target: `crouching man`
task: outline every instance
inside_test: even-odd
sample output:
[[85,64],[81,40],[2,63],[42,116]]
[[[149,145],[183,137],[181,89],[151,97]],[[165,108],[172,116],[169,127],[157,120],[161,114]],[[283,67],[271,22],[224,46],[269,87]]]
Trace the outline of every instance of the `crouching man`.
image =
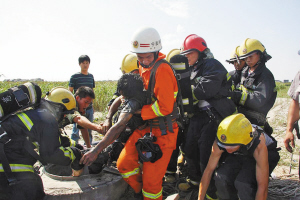
[[[76,101],[71,92],[65,89],[56,89],[48,93],[45,99],[41,99],[41,101],[35,108],[26,110],[11,116],[1,123],[0,130],[0,199],[19,200],[19,199],[34,200],[41,200],[45,195],[41,178],[36,172],[33,166],[38,159],[44,165],[49,163],[66,166],[70,165],[72,169],[78,171],[82,170],[83,165],[79,164],[82,154],[78,148],[62,145],[61,134],[58,126],[65,120],[66,115],[74,113],[76,106]],[[39,154],[36,153],[38,149]]]
[[277,147],[277,143],[275,139],[269,136],[259,127],[255,125],[251,125],[250,121],[242,114],[237,114],[226,117],[220,124],[217,133],[217,137],[213,145],[210,158],[207,166],[202,177],[199,189],[199,195],[198,200],[204,200],[206,192],[212,176],[215,170],[215,176],[214,178],[217,189],[219,200],[250,200],[267,199],[268,183],[268,177],[276,166],[280,158]]

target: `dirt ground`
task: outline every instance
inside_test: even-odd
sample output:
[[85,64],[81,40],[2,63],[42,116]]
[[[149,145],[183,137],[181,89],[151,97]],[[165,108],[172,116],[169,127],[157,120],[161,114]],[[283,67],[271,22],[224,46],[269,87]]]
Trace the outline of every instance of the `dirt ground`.
[[[281,158],[270,179],[269,188],[268,200],[284,200],[288,199],[293,200],[300,199],[300,191],[298,191],[299,187],[300,189],[298,172],[299,162],[299,154],[300,140],[296,140],[296,147],[294,151],[293,155],[286,150],[283,143],[284,138],[285,134],[287,116],[290,99],[282,98],[277,98],[277,99],[273,107],[268,114],[268,120],[270,124],[273,128],[273,132],[272,136],[278,141],[278,147],[281,147],[281,150],[279,151]],[[129,186],[124,195],[120,200],[124,200],[133,199],[133,191]],[[102,136],[95,132],[93,132],[95,140],[101,139]],[[95,113],[96,117],[102,114],[100,113]],[[70,129],[71,125],[68,129]]]

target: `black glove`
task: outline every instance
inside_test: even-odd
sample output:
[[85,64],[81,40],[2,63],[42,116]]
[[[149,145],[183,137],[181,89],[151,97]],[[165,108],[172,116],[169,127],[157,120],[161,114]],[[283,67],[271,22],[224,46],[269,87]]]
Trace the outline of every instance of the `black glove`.
[[80,150],[84,150],[84,148],[81,144],[77,143],[75,146],[76,148]]
[[72,150],[76,158],[71,164],[71,168],[75,170],[79,170],[83,168],[84,166],[83,164],[79,164],[80,158],[81,160],[82,155],[81,151],[75,147],[70,147]]
[[229,95],[231,99],[235,104],[235,105],[239,105],[240,100],[242,96],[242,91],[238,90],[233,90],[235,91],[229,92]]

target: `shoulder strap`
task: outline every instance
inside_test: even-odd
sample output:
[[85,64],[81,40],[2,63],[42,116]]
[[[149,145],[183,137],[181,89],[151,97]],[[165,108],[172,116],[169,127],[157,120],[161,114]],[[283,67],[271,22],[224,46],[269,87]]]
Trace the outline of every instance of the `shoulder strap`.
[[165,63],[169,65],[172,70],[177,83],[178,90],[176,102],[177,102],[176,108],[177,106],[179,109],[180,122],[182,126],[183,128],[183,125],[182,124],[185,123],[184,115],[184,111],[182,99],[181,90],[178,79],[177,74],[175,70],[170,63],[163,59],[162,59],[158,61],[157,61],[153,67],[151,71],[149,83],[148,88],[148,90],[153,98],[156,99],[156,98],[154,95],[154,90],[156,79],[155,80],[155,75],[157,70],[160,65],[160,64]]
[[6,120],[11,116],[23,111],[28,108],[32,107],[33,108],[37,108],[35,107],[39,106],[40,103],[35,104],[29,105],[24,106],[17,110],[13,112],[8,114],[5,116],[0,120],[0,124],[4,121]]
[[176,72],[170,63],[163,59],[162,59],[158,61],[157,61],[154,66],[152,70],[151,71],[149,83],[148,87],[148,91],[150,91],[152,96],[154,96],[154,93],[155,81],[156,83],[155,78],[156,70],[157,70],[161,63],[165,63],[169,65],[171,68],[176,79],[178,87],[178,92],[177,99],[178,97],[181,103],[182,101],[182,99],[181,92],[179,84],[178,79]]
[[156,62],[151,70],[149,83],[148,87],[148,91],[150,91],[152,97],[153,95],[154,97],[154,91],[155,83],[156,81],[155,76],[157,69],[160,65],[162,62],[163,64],[163,59],[159,60]]
[[37,160],[39,160],[44,166],[48,164],[41,158],[41,157],[34,149],[33,144],[26,138],[24,142],[24,148],[31,156]]
[[7,179],[10,186],[15,184],[17,183],[17,179],[15,178],[14,174],[13,174],[8,161],[6,155],[4,151],[4,145],[10,141],[7,134],[4,129],[3,129],[0,124],[0,156],[2,167],[4,171],[4,173]]

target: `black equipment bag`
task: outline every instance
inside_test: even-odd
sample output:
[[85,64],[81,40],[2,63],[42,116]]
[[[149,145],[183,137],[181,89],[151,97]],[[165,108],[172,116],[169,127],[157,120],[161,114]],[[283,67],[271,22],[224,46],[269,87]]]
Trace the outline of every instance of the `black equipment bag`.
[[13,87],[4,92],[0,94],[0,122],[5,120],[7,118],[12,114],[18,111],[26,108],[32,106],[36,105],[40,103],[42,93],[40,87],[36,84],[32,82],[28,82],[21,85]]
[[135,145],[138,152],[139,157],[139,161],[142,163],[145,162],[149,162],[153,163],[160,159],[161,158],[163,153],[162,152],[159,145],[154,143],[158,139],[154,136],[150,136],[152,135],[150,133],[146,133],[143,138],[138,139],[138,140]]

